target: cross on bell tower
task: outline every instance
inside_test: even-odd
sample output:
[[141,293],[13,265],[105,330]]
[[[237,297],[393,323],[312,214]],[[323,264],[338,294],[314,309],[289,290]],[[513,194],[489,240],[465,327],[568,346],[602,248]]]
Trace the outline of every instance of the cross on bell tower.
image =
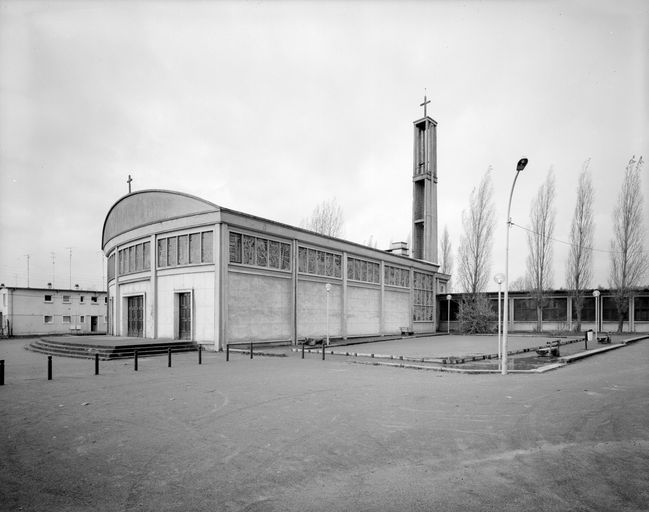
[[127,180],[128,186],[129,191],[128,189],[129,195],[131,192],[131,182],[134,180],[131,177],[130,173]]
[[419,105],[424,107],[424,117],[414,122],[413,188],[412,257],[418,259],[436,263],[438,258],[437,243],[437,149],[436,136],[437,122],[427,115],[427,106],[430,102],[425,94],[424,101]]

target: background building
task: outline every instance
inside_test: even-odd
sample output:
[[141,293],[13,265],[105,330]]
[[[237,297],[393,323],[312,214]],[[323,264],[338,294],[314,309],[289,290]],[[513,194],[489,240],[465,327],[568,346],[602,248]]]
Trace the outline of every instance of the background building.
[[[546,300],[543,308],[542,327],[544,332],[557,332],[572,331],[576,324],[576,309],[570,292],[565,290],[546,291]],[[518,291],[509,291],[509,331],[532,332],[536,330],[537,324],[536,302],[530,292]],[[649,289],[638,290],[630,297],[628,310],[624,317],[623,331],[628,332],[649,332]],[[614,291],[608,290],[600,290],[598,332],[616,332],[618,328],[618,316]],[[452,293],[450,301],[443,297],[439,296],[439,329],[445,332],[449,327],[452,332],[460,329],[457,315],[462,298],[462,293]],[[586,290],[582,315],[582,331],[596,329],[595,300],[592,294],[593,290]],[[498,292],[484,293],[490,300],[494,314],[492,330],[497,332]],[[504,308],[504,299],[501,294],[501,308]],[[450,310],[450,326],[447,322]]]
[[22,336],[33,335],[106,333],[107,321],[107,293],[91,290],[81,290],[78,286],[71,290],[67,289],[12,287],[0,286],[0,334],[4,336]]

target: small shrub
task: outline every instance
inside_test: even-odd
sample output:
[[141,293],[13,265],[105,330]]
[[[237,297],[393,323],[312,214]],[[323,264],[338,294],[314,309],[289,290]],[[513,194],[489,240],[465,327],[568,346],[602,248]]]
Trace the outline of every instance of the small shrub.
[[483,295],[477,295],[475,296],[463,297],[459,308],[458,319],[461,332],[469,334],[483,333],[487,333],[491,332],[490,323],[496,319],[497,315],[492,308],[489,300]]

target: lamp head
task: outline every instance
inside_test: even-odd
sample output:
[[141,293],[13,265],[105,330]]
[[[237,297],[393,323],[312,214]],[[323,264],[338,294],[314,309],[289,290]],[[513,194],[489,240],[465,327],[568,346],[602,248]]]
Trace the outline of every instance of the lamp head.
[[504,282],[505,276],[501,273],[499,273],[494,276],[494,281],[498,284],[500,285],[501,284]]
[[592,293],[593,296],[595,297],[599,297],[600,295],[600,294],[599,290],[594,290]]
[[450,301],[452,297],[449,293],[446,297],[447,300]]
[[517,171],[523,171],[526,166],[528,162],[528,159],[524,157],[520,159],[517,164]]

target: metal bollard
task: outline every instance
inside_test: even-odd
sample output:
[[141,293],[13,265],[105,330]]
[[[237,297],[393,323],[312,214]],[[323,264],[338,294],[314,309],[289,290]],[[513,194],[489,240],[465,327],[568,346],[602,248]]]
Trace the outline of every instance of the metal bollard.
[[305,346],[304,348],[305,343],[303,341],[302,345],[301,358],[304,359],[305,353]]
[[199,344],[198,347],[198,364],[201,365],[202,363],[202,345]]
[[325,343],[323,339],[322,344],[322,360],[325,360]]
[[253,343],[254,342],[250,341],[250,359],[253,359]]
[[134,371],[138,371],[138,351],[136,350],[134,350]]
[[99,375],[99,358],[98,354],[95,354],[95,375]]
[[0,385],[4,385],[4,370],[5,360],[0,360]]
[[230,361],[229,360],[229,344],[226,344],[226,362]]
[[47,370],[48,374],[47,376],[47,380],[52,380],[52,356],[48,356],[48,361]]
[[172,367],[172,356],[171,347],[169,347],[168,350],[168,366],[169,368]]

